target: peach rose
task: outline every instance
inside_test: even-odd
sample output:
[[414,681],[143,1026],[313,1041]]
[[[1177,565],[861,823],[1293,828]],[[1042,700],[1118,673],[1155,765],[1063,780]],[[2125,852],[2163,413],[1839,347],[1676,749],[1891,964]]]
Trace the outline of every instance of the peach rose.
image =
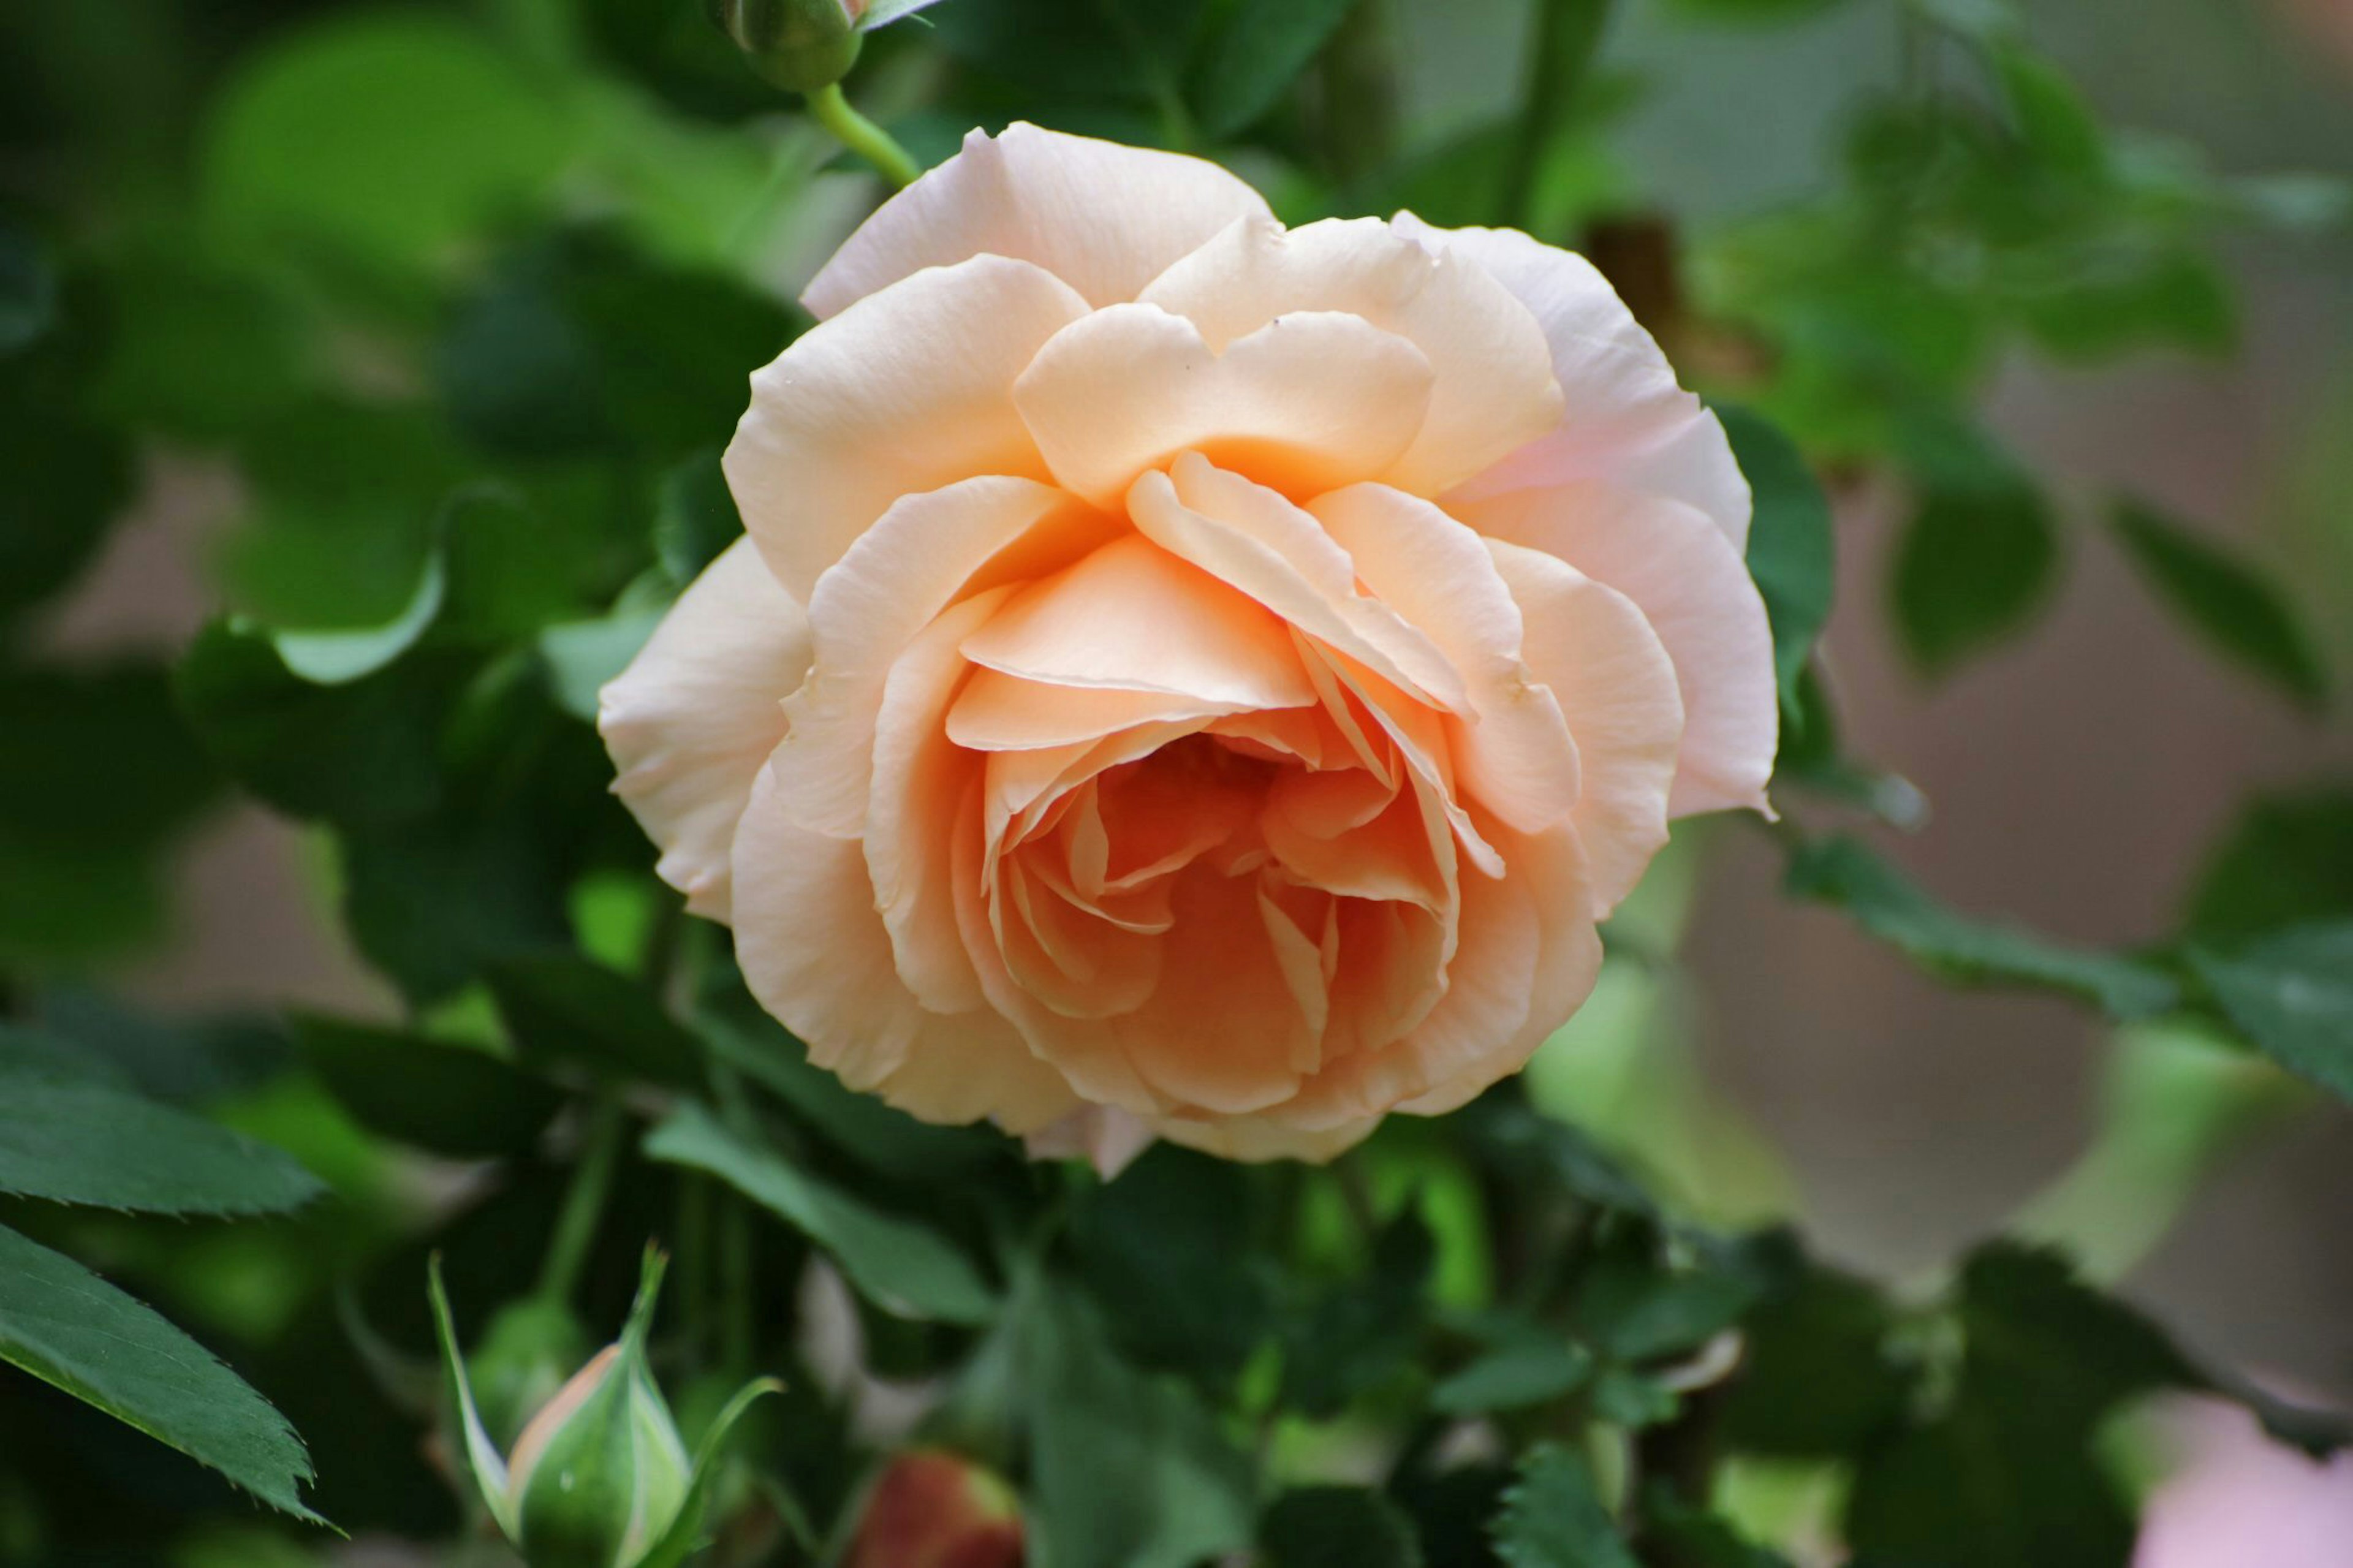
[[846,1082],[935,1122],[990,1119],[1055,1151],[1130,1151],[1145,1131],[1239,1158],[1329,1157],[1393,1110],[1442,1113],[1517,1068],[1587,996],[1601,955],[1595,925],[1636,883],[1676,815],[1764,805],[1778,724],[1767,619],[1742,562],[1750,496],[1720,429],[1588,263],[1516,233],[1357,219],[1284,230],[1253,190],[1213,163],[1017,126],[963,152],[883,205],[840,249],[803,296],[820,322],[759,374],[724,466],[748,531],[691,586],[602,704],[620,794],[661,849],[658,868],[700,914],[729,923],[752,992]]

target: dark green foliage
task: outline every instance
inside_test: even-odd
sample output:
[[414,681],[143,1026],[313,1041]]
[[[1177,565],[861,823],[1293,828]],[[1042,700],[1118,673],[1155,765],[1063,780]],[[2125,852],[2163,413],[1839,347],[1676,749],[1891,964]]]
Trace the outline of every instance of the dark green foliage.
[[2117,504],[2114,515],[2115,530],[2131,559],[2161,601],[2224,657],[2242,665],[2307,709],[2324,705],[2329,689],[2326,671],[2312,640],[2278,587],[2252,567],[2148,505],[2127,500]]
[[54,1081],[44,1075],[0,1071],[0,1192],[60,1203],[166,1214],[251,1214],[290,1209],[309,1201],[322,1191],[316,1179],[286,1156],[190,1114],[101,1083]]
[[2353,1100],[2353,921],[2290,928],[2264,937],[2228,956],[2193,948],[2190,961],[2224,1016],[2256,1047],[2284,1066],[2348,1100]]
[[422,1036],[310,1015],[294,1019],[294,1032],[303,1059],[354,1119],[380,1136],[458,1158],[481,1158],[528,1153],[562,1101],[559,1093],[485,1051],[439,1043]]
[[1724,1440],[1734,1448],[1777,1457],[1831,1458],[1863,1451],[1904,1414],[1914,1389],[1918,1367],[1895,1343],[1896,1320],[1890,1302],[1870,1284],[1823,1265],[1809,1263],[1788,1272],[1763,1298],[1744,1321],[1745,1354],[1722,1411]]
[[1495,1553],[1508,1568],[1636,1568],[1637,1561],[1597,1495],[1591,1477],[1581,1461],[1563,1448],[1547,1443],[1535,1448],[1524,1462],[1494,1527]]
[[542,1069],[573,1069],[614,1081],[647,1080],[685,1088],[699,1081],[700,1041],[666,1012],[659,999],[640,984],[575,953],[553,953],[501,959],[487,968],[486,979],[521,1059]]
[[1266,1512],[1260,1524],[1259,1542],[1275,1568],[1420,1568],[1424,1559],[1409,1521],[1381,1493],[1360,1488],[1326,1486],[1297,1489],[1282,1495]]
[[1401,1373],[1414,1362],[1429,1309],[1428,1291],[1434,1254],[1431,1236],[1417,1206],[1409,1206],[1383,1226],[1374,1239],[1369,1265],[1362,1276],[1332,1284],[1293,1322],[1285,1337],[1282,1394],[1285,1403],[1310,1415],[1335,1415],[1353,1399]]
[[1746,560],[1766,605],[1773,633],[1776,668],[1785,725],[1800,726],[1804,711],[1798,689],[1816,642],[1829,616],[1835,583],[1834,541],[1829,500],[1799,452],[1785,434],[1757,414],[1740,407],[1719,407],[1717,411],[1755,500]]
[[1945,676],[1963,661],[2021,631],[2052,587],[2059,561],[2053,521],[2042,498],[2023,477],[1989,471],[1954,482],[1930,479],[1898,543],[1891,587],[1896,625],[1905,649],[1923,675]]
[[2258,798],[2250,804],[2202,865],[2185,920],[2190,935],[2201,942],[2228,946],[2287,926],[2353,915],[2353,786],[2333,784]]
[[1164,1144],[1144,1154],[1114,1181],[1088,1194],[1072,1213],[1071,1240],[1078,1277],[1097,1300],[1118,1342],[1144,1363],[1185,1372],[1214,1385],[1230,1379],[1276,1324],[1276,1281],[1261,1249],[1267,1227],[1262,1187],[1242,1168]]

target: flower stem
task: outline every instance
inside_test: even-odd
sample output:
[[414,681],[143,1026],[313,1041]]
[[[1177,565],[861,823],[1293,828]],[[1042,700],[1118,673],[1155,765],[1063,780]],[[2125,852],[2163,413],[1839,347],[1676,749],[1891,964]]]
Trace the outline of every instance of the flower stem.
[[1500,193],[1500,222],[1528,230],[1535,220],[1537,179],[1546,155],[1565,121],[1612,9],[1612,0],[1540,0],[1526,89],[1514,139],[1508,153]]
[[618,1154],[626,1117],[619,1104],[608,1099],[600,1101],[592,1111],[586,1142],[555,1225],[535,1292],[542,1301],[566,1302],[574,1294],[594,1243]]
[[851,107],[837,82],[807,94],[811,112],[844,146],[865,160],[895,185],[902,188],[913,184],[923,172],[910,154],[886,132]]

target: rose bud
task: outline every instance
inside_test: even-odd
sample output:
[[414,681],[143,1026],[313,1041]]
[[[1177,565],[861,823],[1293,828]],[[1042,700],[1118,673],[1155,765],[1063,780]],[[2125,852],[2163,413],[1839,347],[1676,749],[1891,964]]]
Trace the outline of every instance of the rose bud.
[[459,1422],[467,1468],[494,1521],[532,1568],[675,1568],[699,1543],[702,1516],[725,1437],[753,1400],[777,1385],[759,1379],[739,1390],[713,1422],[691,1459],[647,1363],[646,1343],[666,1260],[649,1247],[635,1303],[620,1339],[591,1358],[525,1425],[509,1460],[501,1460],[484,1425],[457,1337],[436,1258],[429,1281],[450,1399]]
[[844,1568],[1018,1568],[1024,1559],[1024,1531],[1017,1497],[999,1476],[955,1454],[940,1449],[914,1449],[899,1454],[887,1464],[868,1492]]
[[533,1415],[554,1399],[588,1354],[587,1336],[570,1310],[561,1303],[530,1297],[504,1307],[492,1318],[468,1365],[488,1430],[502,1440],[514,1440]]
[[840,81],[857,59],[861,41],[859,24],[868,0],[706,0],[712,19],[743,53],[756,72],[777,86],[795,91],[812,92]]

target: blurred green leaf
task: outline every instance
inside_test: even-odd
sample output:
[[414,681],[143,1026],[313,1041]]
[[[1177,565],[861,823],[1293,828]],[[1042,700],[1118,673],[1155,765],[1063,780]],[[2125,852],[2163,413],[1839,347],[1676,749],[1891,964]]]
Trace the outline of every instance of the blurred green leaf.
[[878,1209],[727,1131],[706,1109],[688,1100],[646,1138],[647,1156],[714,1175],[783,1218],[831,1255],[860,1290],[892,1309],[944,1322],[970,1323],[988,1321],[997,1310],[995,1295],[965,1256],[929,1227]]
[[2056,358],[2072,361],[2100,361],[2130,350],[2162,344],[2215,357],[2226,353],[2236,342],[2237,316],[2227,278],[2212,261],[2187,245],[2173,242],[2133,243],[2082,249],[2045,284],[2021,290],[2021,320],[2041,348]]
[[60,1036],[41,1029],[0,1022],[0,1078],[41,1079],[58,1083],[95,1083],[112,1088],[129,1089],[129,1079],[109,1060]]
[[2044,500],[2023,476],[1988,473],[1981,481],[1953,487],[1933,481],[1898,541],[1891,588],[1898,638],[1915,668],[1930,679],[1946,675],[1966,659],[2021,631],[2046,597],[2053,583],[2059,555],[2052,521]]
[[1661,1486],[1655,1483],[1647,1491],[1645,1500],[1645,1536],[1672,1554],[1671,1560],[1683,1568],[1792,1568],[1788,1560],[1777,1552],[1746,1541],[1725,1520],[1678,1501]]
[[37,340],[52,324],[58,306],[58,278],[46,245],[29,227],[0,213],[0,357],[14,354]]
[[776,110],[785,95],[754,73],[744,56],[710,19],[706,5],[666,0],[580,0],[576,6],[585,36],[601,63],[651,89],[662,100],[690,113],[724,121]]
[[597,715],[602,688],[623,672],[653,635],[666,613],[666,608],[618,608],[606,616],[547,626],[540,634],[537,649],[547,669],[556,700],[565,711],[592,723]]
[[220,779],[174,710],[164,672],[138,664],[120,664],[86,669],[0,668],[0,960],[47,963],[81,961],[122,950],[156,934],[165,916],[163,857],[219,798]]
[[0,639],[5,639],[14,618],[67,587],[96,554],[111,525],[133,498],[137,477],[131,445],[120,432],[88,418],[35,377],[20,374],[0,363],[0,470],[12,476],[5,501],[0,501]]
[[1838,1458],[1862,1451],[1876,1435],[1893,1426],[1907,1406],[1918,1369],[1894,1348],[1895,1316],[1887,1298],[1862,1280],[1820,1264],[1806,1262],[1778,1286],[1743,1321],[1745,1351],[1739,1373],[1729,1386],[1722,1412],[1724,1440],[1735,1449],[1775,1457]]
[[325,15],[249,56],[215,104],[199,149],[206,216],[223,239],[257,255],[278,244],[323,244],[368,264],[414,267],[438,261],[459,242],[510,211],[543,203],[570,143],[564,110],[533,76],[500,54],[484,35],[452,16],[415,9]]
[[2201,942],[2227,949],[2254,936],[2293,925],[2353,916],[2353,786],[2332,784],[2257,798],[2246,806],[2226,837],[2210,855],[2198,879],[2186,920],[2189,936]]
[[2290,928],[2267,936],[2227,956],[2200,948],[2190,950],[2190,962],[2225,1015],[2250,1041],[2282,1066],[2353,1102],[2353,921]]
[[186,1112],[95,1082],[62,1083],[40,1076],[0,1073],[0,1192],[67,1204],[166,1214],[258,1214],[300,1207],[323,1190],[317,1180],[285,1154]]
[[1787,883],[1789,895],[1841,906],[1867,931],[1899,949],[1926,969],[1958,983],[2025,985],[2053,990],[2089,1001],[2119,1021],[2145,1017],[2170,1009],[2179,1000],[2179,988],[2162,968],[2141,960],[2073,948],[2015,926],[1971,919],[1941,905],[1856,839],[1837,837],[1807,844],[1791,859]]
[[655,265],[607,233],[582,230],[549,237],[505,258],[483,290],[460,308],[439,348],[439,375],[457,426],[487,450],[522,458],[607,454],[625,443],[659,460],[672,460],[725,436],[744,411],[749,374],[778,353],[792,335],[786,310],[719,274],[684,271]]
[[174,671],[178,699],[206,746],[240,785],[280,810],[297,816],[352,820],[396,817],[418,811],[436,800],[440,784],[436,757],[438,725],[447,696],[445,682],[405,667],[385,669],[342,686],[320,687],[289,670],[272,636],[248,623],[217,620],[201,633]]
[[2225,656],[2253,670],[2302,706],[2316,708],[2326,704],[2327,677],[2313,641],[2277,586],[2245,563],[2144,503],[2127,500],[2116,504],[2113,523],[2127,554],[2151,587],[2170,608]]
[[1957,1298],[1965,1348],[1957,1386],[1943,1411],[1864,1457],[1848,1508],[1847,1532],[1860,1560],[1933,1568],[2122,1568],[2132,1549],[2135,1521],[2093,1450],[2098,1426],[2126,1400],[2160,1388],[2197,1386],[2200,1381],[2164,1336],[2135,1313],[2075,1281],[2058,1257],[2001,1242],[1978,1249],[1963,1265]]
[[279,631],[269,638],[286,669],[301,680],[317,685],[343,685],[377,672],[417,644],[440,611],[446,589],[446,572],[438,551],[427,555],[426,567],[406,605],[393,619],[377,627],[315,632]]
[[303,345],[288,302],[252,276],[218,265],[174,237],[143,241],[106,275],[114,319],[92,395],[97,408],[127,424],[203,444],[232,438],[292,405],[304,393]]
[[1584,1464],[1563,1447],[1546,1442],[1528,1454],[1493,1529],[1496,1552],[1507,1568],[1638,1568],[1638,1563],[1601,1503]]
[[1014,1302],[1015,1379],[1028,1435],[1032,1490],[1036,1504],[1029,1550],[1043,1568],[1182,1568],[1249,1544],[1256,1514],[1251,1467],[1220,1433],[1215,1415],[1176,1378],[1143,1373],[1116,1355],[1099,1314],[1083,1292],[1033,1279]]
[[1641,1227],[1626,1227],[1612,1234],[1580,1273],[1574,1311],[1579,1331],[1596,1349],[1624,1362],[1638,1362],[1694,1351],[1732,1324],[1760,1297],[1765,1286],[1753,1259],[1733,1249],[1692,1267],[1668,1261]]
[[1362,1276],[1335,1282],[1322,1291],[1291,1324],[1285,1337],[1282,1390],[1285,1404],[1316,1418],[1336,1415],[1350,1401],[1387,1382],[1414,1362],[1430,1309],[1430,1290],[1435,1258],[1434,1240],[1417,1204],[1409,1205],[1383,1224],[1373,1239],[1372,1254]]
[[419,1035],[305,1014],[292,1020],[302,1058],[334,1097],[361,1124],[378,1135],[454,1158],[475,1159],[519,1155],[530,1152],[563,1101],[558,1092],[483,1051],[446,1045]]
[[1272,1568],[1420,1568],[1424,1558],[1411,1523],[1389,1499],[1367,1487],[1314,1486],[1288,1490],[1268,1509],[1260,1525],[1258,1540]]
[[1670,0],[1672,9],[1714,21],[1741,24],[1781,24],[1803,19],[1842,4],[1844,0]]
[[688,1088],[701,1082],[702,1048],[695,1036],[670,1016],[659,1000],[642,984],[573,952],[553,952],[505,958],[490,965],[485,977],[522,1060],[541,1068],[576,1068],[619,1081],[641,1080]]
[[1115,1180],[1089,1193],[1076,1206],[1070,1224],[1076,1276],[1095,1296],[1119,1344],[1146,1364],[1179,1370],[1210,1384],[1234,1376],[1275,1327],[1274,1279],[1262,1250],[1264,1209],[1250,1169],[1163,1143],[1147,1150]]
[[722,447],[713,446],[678,463],[662,479],[654,529],[655,548],[662,568],[681,589],[691,582],[727,548],[746,531],[721,465]]
[[1183,71],[1198,38],[1208,0],[1094,0],[1082,7],[1059,0],[992,0],[981,5],[958,0],[926,16],[940,44],[956,58],[1002,79],[1062,99],[1124,98],[1176,106]]
[[1437,1384],[1431,1394],[1431,1407],[1445,1415],[1462,1416],[1517,1409],[1550,1403],[1577,1390],[1592,1375],[1594,1361],[1588,1349],[1559,1334],[1528,1323],[1504,1336]]
[[1198,57],[1189,95],[1203,134],[1222,139],[1241,130],[1269,112],[1338,29],[1358,0],[1245,0],[1217,12]]
[[1785,721],[1795,721],[1802,714],[1797,688],[1830,613],[1835,583],[1831,516],[1827,496],[1795,445],[1777,426],[1750,410],[1720,405],[1715,409],[1755,500],[1746,555],[1749,571],[1764,598],[1773,633],[1776,668]]
[[160,1316],[65,1257],[0,1226],[0,1358],[216,1470],[257,1498],[297,1518],[323,1524],[301,1501],[298,1489],[313,1476],[301,1440],[276,1410],[206,1350]]

